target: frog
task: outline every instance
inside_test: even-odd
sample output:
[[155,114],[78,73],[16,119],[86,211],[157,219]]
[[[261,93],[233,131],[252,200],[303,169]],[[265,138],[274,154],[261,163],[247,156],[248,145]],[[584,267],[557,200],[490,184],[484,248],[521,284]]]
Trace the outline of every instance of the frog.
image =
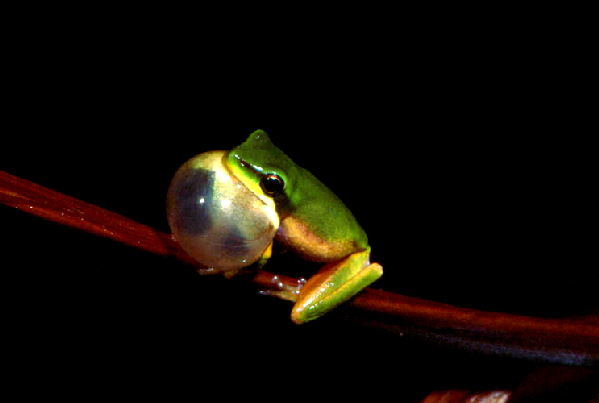
[[[210,239],[210,245],[202,255],[219,255],[220,259],[212,263],[217,266],[221,264],[223,255],[239,254],[241,263],[233,263],[220,269],[228,277],[247,270],[248,265],[260,269],[271,259],[274,242],[304,260],[323,264],[317,272],[294,287],[281,285],[279,289],[271,292],[279,297],[293,302],[290,320],[299,325],[318,318],[350,299],[382,276],[383,270],[381,264],[370,261],[371,249],[365,232],[349,209],[338,196],[307,170],[297,165],[273,143],[265,131],[256,129],[244,142],[228,151],[214,156],[219,165],[209,167],[204,176],[212,173],[215,178],[227,177],[231,184],[210,181],[204,188],[212,186],[211,195],[220,189],[230,189],[211,204],[218,205],[218,214],[223,214],[223,208],[233,211],[226,226],[211,223],[206,231],[216,231],[197,244],[206,245],[206,239]],[[176,211],[168,216],[175,237],[185,241],[185,235],[177,236],[177,221],[188,220],[192,212],[180,213]],[[188,189],[190,184],[177,186],[174,179],[168,193],[173,193],[170,210],[177,210],[177,201],[183,189]],[[192,198],[193,208],[209,204],[205,201],[208,191],[199,191]],[[193,169],[205,169],[206,163],[196,161]],[[214,249],[226,244],[225,252],[216,253]],[[246,207],[251,200],[252,208]],[[180,170],[188,172],[189,168]]]

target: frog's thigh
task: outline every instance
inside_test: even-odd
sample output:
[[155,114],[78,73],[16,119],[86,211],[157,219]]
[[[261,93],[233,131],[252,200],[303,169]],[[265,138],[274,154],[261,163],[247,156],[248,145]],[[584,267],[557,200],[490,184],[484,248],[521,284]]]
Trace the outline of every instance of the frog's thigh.
[[369,263],[370,248],[364,251],[352,254],[339,261],[326,264],[320,271],[310,278],[302,288],[292,311],[292,320],[299,324],[317,318],[353,296],[358,292],[379,278],[382,274],[382,267],[377,263]]

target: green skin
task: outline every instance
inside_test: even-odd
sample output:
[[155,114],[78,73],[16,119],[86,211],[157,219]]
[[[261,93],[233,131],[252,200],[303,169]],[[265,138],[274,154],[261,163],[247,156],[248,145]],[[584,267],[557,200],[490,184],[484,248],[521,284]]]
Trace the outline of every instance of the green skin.
[[[310,173],[296,164],[270,141],[265,132],[258,130],[250,135],[246,141],[229,152],[226,163],[232,174],[268,205],[273,205],[281,223],[275,239],[286,248],[308,260],[325,263],[322,269],[303,285],[296,288],[283,288],[275,293],[279,296],[296,302],[292,311],[292,320],[298,324],[317,318],[350,298],[382,275],[382,267],[378,264],[369,262],[370,249],[366,235],[352,214],[336,195]],[[277,175],[282,181],[282,189],[275,194],[266,194],[261,183],[268,175]],[[264,264],[270,255],[269,247],[259,263]]]

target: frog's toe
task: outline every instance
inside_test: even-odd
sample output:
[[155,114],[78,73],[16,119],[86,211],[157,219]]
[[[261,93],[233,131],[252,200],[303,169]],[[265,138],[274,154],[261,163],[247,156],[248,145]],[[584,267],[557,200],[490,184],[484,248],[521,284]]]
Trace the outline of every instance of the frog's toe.
[[289,285],[284,283],[279,280],[278,276],[273,276],[271,283],[273,288],[265,290],[261,290],[258,292],[262,295],[268,295],[275,296],[282,299],[294,302],[296,302],[302,288],[307,281],[303,278],[298,279],[296,285]]

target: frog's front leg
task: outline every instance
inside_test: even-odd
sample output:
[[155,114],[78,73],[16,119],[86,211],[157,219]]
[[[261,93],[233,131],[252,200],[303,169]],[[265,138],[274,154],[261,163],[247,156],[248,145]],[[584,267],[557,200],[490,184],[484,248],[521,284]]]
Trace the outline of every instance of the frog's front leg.
[[369,246],[366,250],[351,254],[339,261],[327,263],[318,273],[308,279],[301,289],[294,305],[291,318],[297,325],[317,318],[347,300],[382,276],[382,266],[377,263],[369,263],[370,251]]

